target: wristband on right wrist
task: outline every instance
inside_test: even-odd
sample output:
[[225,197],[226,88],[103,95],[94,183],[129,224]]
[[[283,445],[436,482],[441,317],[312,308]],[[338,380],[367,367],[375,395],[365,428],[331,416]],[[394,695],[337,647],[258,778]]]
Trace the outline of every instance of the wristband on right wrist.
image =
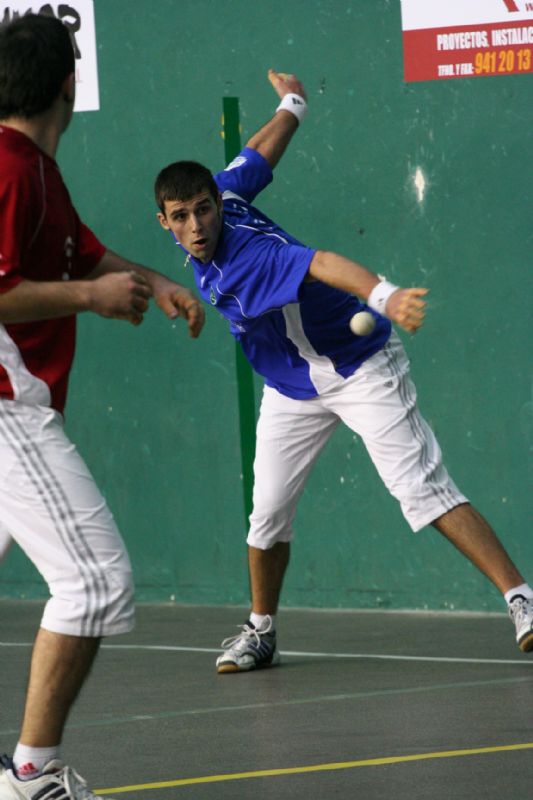
[[282,99],[275,112],[282,110],[290,111],[296,118],[300,124],[303,119],[307,111],[307,101],[301,96],[294,93],[287,93]]
[[381,280],[371,291],[367,301],[368,306],[382,315],[385,315],[385,310],[388,299],[399,287],[385,280]]

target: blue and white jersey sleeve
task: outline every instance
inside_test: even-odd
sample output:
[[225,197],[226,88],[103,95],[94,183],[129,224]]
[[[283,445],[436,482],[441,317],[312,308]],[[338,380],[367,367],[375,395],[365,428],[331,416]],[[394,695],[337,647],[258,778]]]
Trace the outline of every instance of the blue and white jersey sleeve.
[[263,156],[253,149],[245,147],[241,152],[223,171],[216,174],[214,178],[221,194],[230,193],[241,199],[251,204],[255,198],[273,179],[272,169]]

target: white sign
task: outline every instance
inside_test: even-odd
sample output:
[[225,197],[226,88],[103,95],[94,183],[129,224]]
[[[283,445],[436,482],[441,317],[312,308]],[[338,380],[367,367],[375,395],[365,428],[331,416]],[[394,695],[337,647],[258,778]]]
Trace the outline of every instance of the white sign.
[[7,24],[14,19],[28,13],[43,14],[56,17],[64,23],[70,33],[75,53],[76,93],[75,111],[99,110],[99,93],[93,0],[71,0],[67,2],[32,2],[32,0],[0,0],[0,25]]
[[439,28],[445,26],[455,26],[494,23],[512,23],[518,20],[533,17],[533,0],[444,0],[402,0],[402,22],[404,30],[409,30],[425,28]]

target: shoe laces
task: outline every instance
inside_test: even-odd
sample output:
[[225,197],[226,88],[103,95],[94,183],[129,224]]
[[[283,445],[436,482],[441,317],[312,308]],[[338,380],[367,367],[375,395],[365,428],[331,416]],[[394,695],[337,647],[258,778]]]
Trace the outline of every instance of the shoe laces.
[[515,624],[519,626],[528,620],[528,617],[533,614],[533,601],[520,596],[514,599],[510,605],[509,612]]
[[102,798],[93,794],[87,787],[87,782],[71,767],[66,765],[56,772],[50,772],[50,775],[61,781],[61,782],[74,800],[102,800]]
[[221,644],[221,648],[225,649],[229,649],[242,641],[243,644],[248,642],[250,639],[254,639],[256,646],[260,644],[262,635],[271,632],[272,626],[272,619],[268,616],[268,626],[264,629],[257,630],[248,620],[243,626],[238,626],[242,631],[238,634],[224,639]]

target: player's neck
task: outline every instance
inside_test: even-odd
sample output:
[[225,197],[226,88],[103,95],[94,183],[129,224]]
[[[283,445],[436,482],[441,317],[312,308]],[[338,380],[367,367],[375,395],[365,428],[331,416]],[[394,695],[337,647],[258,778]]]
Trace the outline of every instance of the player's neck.
[[62,131],[62,126],[56,115],[50,111],[30,118],[16,117],[11,117],[1,121],[8,127],[9,127],[22,133],[32,140],[38,147],[51,157],[55,159],[58,146]]

